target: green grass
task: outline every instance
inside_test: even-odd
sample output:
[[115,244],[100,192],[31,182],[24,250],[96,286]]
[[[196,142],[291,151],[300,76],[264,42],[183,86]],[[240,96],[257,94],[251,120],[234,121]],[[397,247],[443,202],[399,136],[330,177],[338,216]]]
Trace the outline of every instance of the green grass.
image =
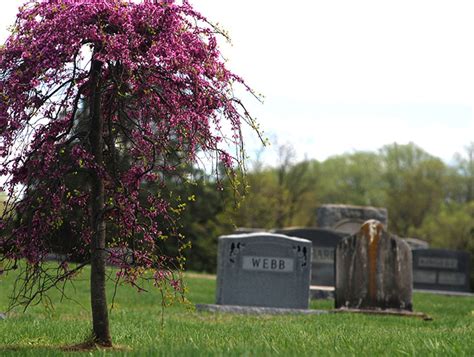
[[[464,297],[450,297],[427,294],[414,294],[414,310],[426,313],[433,317],[434,321],[425,321],[415,318],[350,314],[332,314],[308,316],[244,316],[229,314],[198,313],[193,310],[191,305],[176,304],[166,309],[162,326],[161,301],[159,292],[139,293],[127,286],[121,286],[111,318],[113,342],[122,349],[111,351],[98,350],[73,354],[96,355],[190,356],[200,355],[263,356],[275,355],[290,356],[345,356],[349,355],[366,356],[392,355],[429,356],[474,356],[474,298]],[[64,354],[61,347],[83,342],[90,332],[90,313],[88,295],[87,270],[68,291],[82,306],[70,301],[59,302],[59,294],[52,294],[53,299],[58,301],[52,311],[39,305],[26,311],[16,310],[5,320],[0,320],[0,356],[59,356]],[[192,274],[186,278],[189,289],[188,298],[192,303],[214,303],[215,281],[207,276]],[[9,275],[0,279],[0,311],[7,309],[9,290],[15,276]],[[311,308],[332,309],[332,301],[312,301]],[[108,291],[110,296],[113,290],[112,284]]]

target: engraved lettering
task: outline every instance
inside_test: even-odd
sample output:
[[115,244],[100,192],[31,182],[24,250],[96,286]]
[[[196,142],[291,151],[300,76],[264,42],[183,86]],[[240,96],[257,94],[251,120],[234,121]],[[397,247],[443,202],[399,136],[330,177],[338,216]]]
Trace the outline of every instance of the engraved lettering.
[[294,259],[290,258],[271,257],[251,256],[242,256],[242,270],[247,270],[273,272],[279,273],[280,272],[294,272]]
[[252,258],[252,263],[253,267],[254,267],[258,268],[260,263],[260,258]]
[[326,247],[314,247],[313,250],[313,262],[322,263],[334,263],[334,248]]
[[427,257],[419,257],[418,260],[418,265],[421,267],[433,268],[446,269],[457,269],[458,267],[458,261],[457,259],[449,258]]
[[467,277],[466,275],[462,273],[450,272],[439,272],[438,281],[439,284],[446,285],[454,285],[461,286],[465,285]]
[[436,283],[437,275],[435,271],[423,270],[414,270],[413,273],[413,282],[415,283],[428,284],[434,284]]

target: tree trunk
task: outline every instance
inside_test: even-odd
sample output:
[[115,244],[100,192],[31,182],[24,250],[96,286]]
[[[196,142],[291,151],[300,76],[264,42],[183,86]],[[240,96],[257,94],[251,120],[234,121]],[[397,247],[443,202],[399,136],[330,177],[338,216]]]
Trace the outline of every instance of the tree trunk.
[[[111,346],[112,342],[110,334],[105,285],[105,251],[106,229],[103,215],[104,209],[104,182],[99,172],[95,171],[91,173],[91,226],[92,230],[91,249],[91,275],[90,279],[92,316],[93,320],[93,328],[94,342],[103,346]],[[103,163],[103,119],[101,115],[101,76],[102,62],[92,59],[90,74],[91,89],[90,100],[90,129],[89,138],[91,147],[91,151],[97,164],[101,166]]]

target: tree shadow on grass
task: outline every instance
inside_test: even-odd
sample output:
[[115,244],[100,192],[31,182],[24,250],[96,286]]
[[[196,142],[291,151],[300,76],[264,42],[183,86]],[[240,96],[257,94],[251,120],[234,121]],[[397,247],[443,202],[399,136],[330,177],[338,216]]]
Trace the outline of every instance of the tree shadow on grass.
[[103,346],[99,345],[92,341],[86,341],[81,343],[65,346],[60,347],[60,350],[64,352],[85,352],[100,351],[129,352],[132,350],[130,347],[121,345]]

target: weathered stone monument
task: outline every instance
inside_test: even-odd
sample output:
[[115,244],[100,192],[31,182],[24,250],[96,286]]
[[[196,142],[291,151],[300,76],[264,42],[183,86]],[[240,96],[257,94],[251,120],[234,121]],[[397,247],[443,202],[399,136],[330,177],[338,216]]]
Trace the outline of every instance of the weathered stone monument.
[[470,272],[470,256],[467,252],[438,249],[418,249],[413,251],[413,274],[414,288],[424,290],[454,291],[465,292],[470,292],[469,276]]
[[335,251],[337,245],[347,234],[327,229],[311,228],[286,228],[273,231],[277,233],[310,240],[312,243],[312,260],[311,281],[311,285],[316,286],[329,286],[334,287],[335,281],[335,267],[334,263]]
[[380,222],[373,220],[369,220],[363,224],[358,233],[343,239],[336,248],[336,269],[335,304],[336,308],[371,309],[391,309],[412,310],[412,257],[410,248],[404,241],[386,232]]
[[388,225],[388,214],[386,209],[367,206],[359,206],[336,204],[325,204],[318,207],[317,212],[316,225],[320,228],[324,228],[331,229],[350,234],[354,234],[358,232],[362,224],[367,220],[374,219],[381,222],[386,228]]
[[301,309],[307,309],[309,302],[309,292],[311,265],[311,242],[307,240],[288,237],[283,235],[266,233],[252,233],[218,237],[218,246],[217,291],[217,304],[224,305],[232,305],[266,307]]

